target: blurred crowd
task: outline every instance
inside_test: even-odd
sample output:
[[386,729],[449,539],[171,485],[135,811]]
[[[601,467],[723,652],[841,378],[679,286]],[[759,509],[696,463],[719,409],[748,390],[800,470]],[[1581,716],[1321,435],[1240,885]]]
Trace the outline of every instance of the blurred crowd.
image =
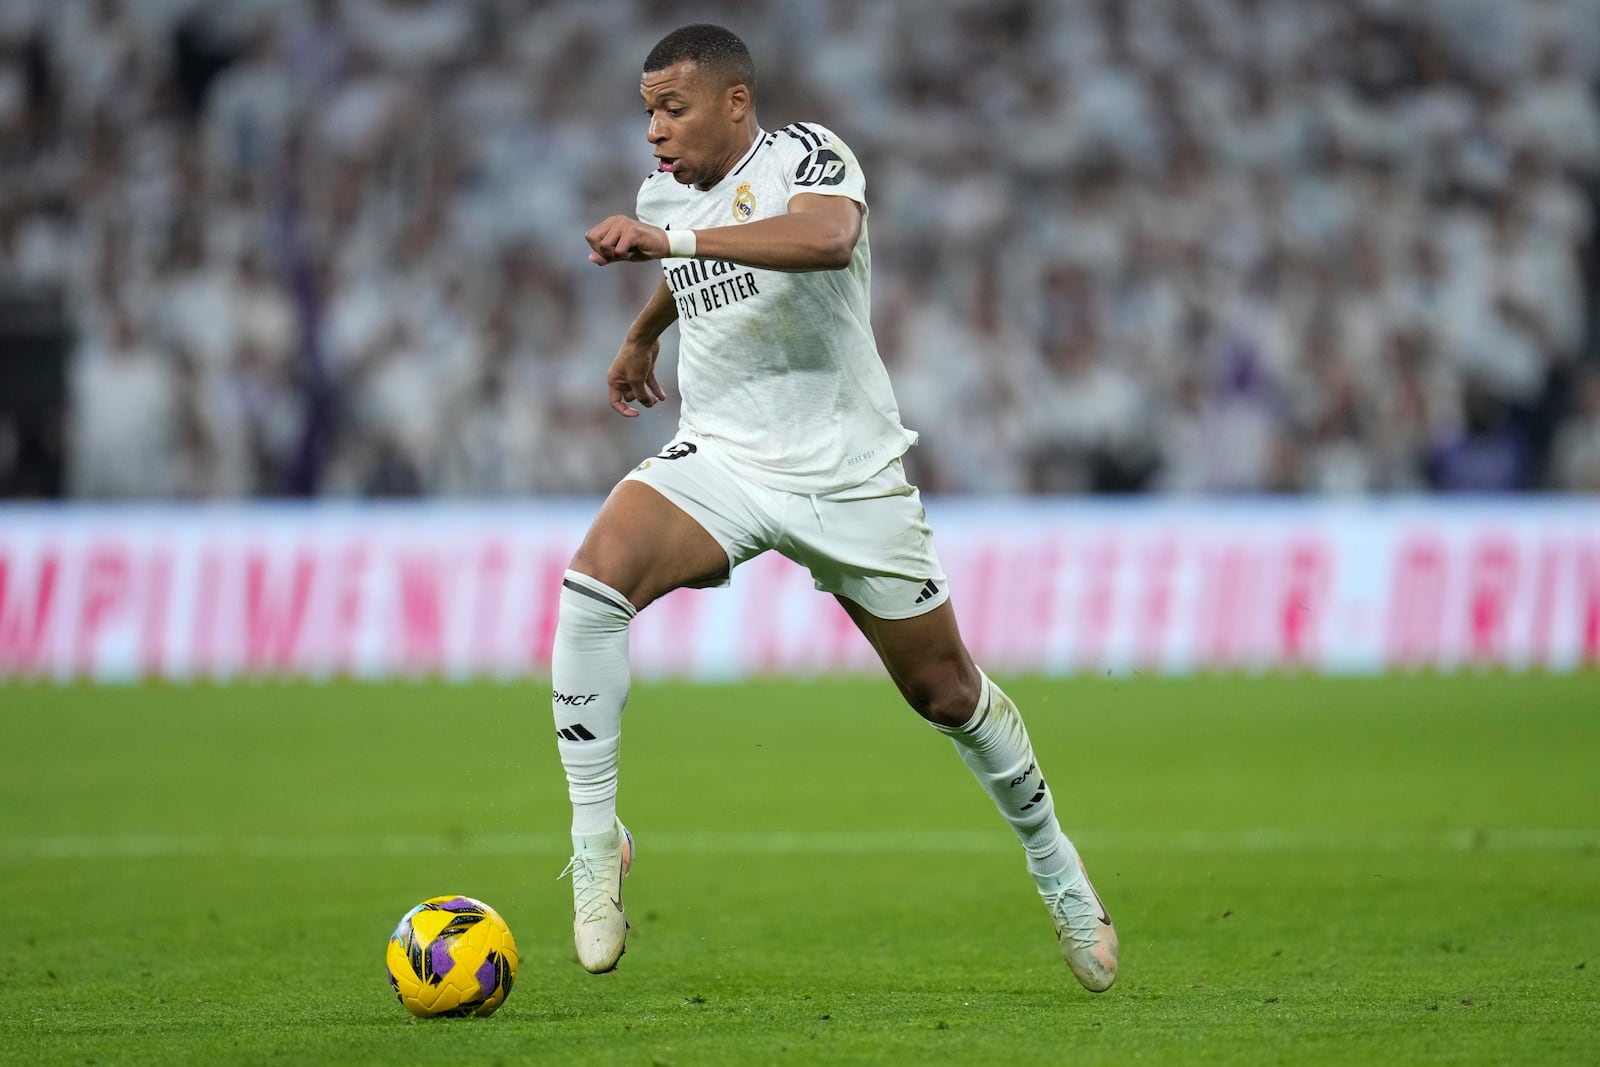
[[[907,423],[923,435],[907,464],[926,492],[1382,493],[1419,491],[1600,490],[1600,285],[1594,228],[1600,204],[1600,0],[724,0],[5,0],[0,5],[0,294],[58,294],[70,328],[64,492],[89,499],[598,493],[672,434],[674,407],[619,420],[607,405],[603,372],[657,276],[652,266],[592,267],[581,234],[604,215],[627,211],[651,161],[636,85],[643,56],[664,32],[686,21],[720,21],[745,37],[757,59],[759,114],[768,130],[798,119],[829,125],[853,146],[868,173],[876,329]],[[663,382],[672,392],[673,331],[663,353]]]

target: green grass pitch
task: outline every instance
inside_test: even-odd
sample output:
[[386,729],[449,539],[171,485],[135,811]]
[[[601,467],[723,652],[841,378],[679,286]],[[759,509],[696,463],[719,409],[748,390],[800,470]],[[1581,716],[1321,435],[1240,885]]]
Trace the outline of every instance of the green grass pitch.
[[[734,686],[638,685],[626,717],[621,811],[638,839],[639,859],[626,888],[634,930],[619,972],[595,978],[577,967],[570,941],[565,794],[543,685],[0,686],[0,855],[6,916],[0,941],[0,1061],[20,1063],[1084,1064],[1595,1063],[1600,1051],[1600,677],[1266,678],[1011,680],[1058,803],[1122,932],[1122,977],[1103,997],[1081,991],[1063,963],[1012,838],[946,742],[902,707],[887,681],[764,682]],[[485,898],[509,920],[522,953],[517,986],[492,1019],[414,1022],[391,997],[381,963],[388,931],[411,903],[449,891]]]

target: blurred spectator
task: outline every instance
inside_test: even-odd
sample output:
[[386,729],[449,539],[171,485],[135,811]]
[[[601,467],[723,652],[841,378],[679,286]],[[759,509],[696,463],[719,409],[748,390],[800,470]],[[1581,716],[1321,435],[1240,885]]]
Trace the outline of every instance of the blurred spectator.
[[[910,468],[928,492],[1379,492],[1594,488],[1599,386],[1600,0],[1428,0],[1422,3],[1217,0],[1191,4],[1009,0],[755,0],[711,9],[748,39],[762,71],[760,111],[769,129],[798,118],[827,122],[851,143],[869,172],[878,334],[907,422],[922,435]],[[657,0],[522,4],[503,0],[12,0],[0,5],[0,291],[62,293],[74,321],[68,490],[79,497],[599,493],[672,432],[674,403],[627,423],[610,416],[602,377],[625,326],[653,283],[650,273],[590,269],[580,233],[603,214],[627,210],[650,160],[632,79],[647,48],[673,25],[709,16],[703,5]],[[662,382],[675,386],[670,335]]]
[[1562,426],[1555,439],[1552,461],[1554,489],[1600,495],[1600,366],[1591,366],[1584,372],[1577,389],[1574,415]]
[[1457,433],[1443,440],[1430,461],[1430,480],[1432,488],[1447,492],[1501,493],[1529,488],[1532,466],[1528,437],[1511,408],[1490,386],[1478,381],[1469,381],[1465,389],[1463,422]]
[[179,378],[168,354],[152,346],[133,313],[120,305],[109,308],[106,318],[79,352],[71,383],[71,492],[81,497],[126,499],[175,495],[182,486],[181,422],[186,395],[179,390]]

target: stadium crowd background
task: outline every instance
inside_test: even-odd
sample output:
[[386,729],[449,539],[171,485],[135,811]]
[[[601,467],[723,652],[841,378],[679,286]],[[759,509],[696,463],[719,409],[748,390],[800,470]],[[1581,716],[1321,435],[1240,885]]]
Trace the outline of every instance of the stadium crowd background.
[[[745,36],[758,60],[763,124],[819,120],[844,136],[868,169],[876,329],[908,423],[923,435],[907,466],[926,492],[1227,492],[1600,491],[1600,276],[1593,225],[1600,210],[1600,0],[1038,0],[834,0],[680,4],[661,0],[6,0],[0,7],[0,348],[11,398],[0,418],[0,488],[5,495],[130,498],[598,493],[671,435],[674,411],[621,421],[606,406],[603,373],[656,272],[589,265],[581,233],[608,213],[627,212],[650,160],[636,88],[640,60],[661,33],[684,21],[722,21]],[[60,352],[61,401],[50,390],[50,351]]]

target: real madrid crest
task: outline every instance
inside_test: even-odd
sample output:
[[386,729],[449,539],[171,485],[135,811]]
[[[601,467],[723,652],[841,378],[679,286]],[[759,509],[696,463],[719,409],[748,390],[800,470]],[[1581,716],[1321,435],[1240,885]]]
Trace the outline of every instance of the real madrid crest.
[[755,197],[749,182],[739,184],[737,188],[732,203],[732,215],[736,222],[748,222],[753,218],[755,209]]

